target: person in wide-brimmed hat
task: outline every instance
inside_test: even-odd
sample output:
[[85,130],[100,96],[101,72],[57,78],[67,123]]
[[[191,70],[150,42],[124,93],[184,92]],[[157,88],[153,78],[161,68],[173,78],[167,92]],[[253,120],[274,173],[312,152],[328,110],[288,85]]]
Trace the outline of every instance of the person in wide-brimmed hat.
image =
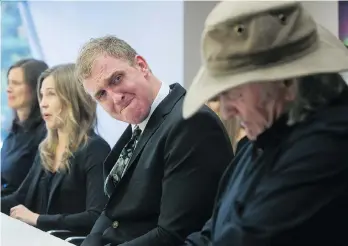
[[219,97],[222,109],[222,116],[226,119],[237,117],[242,123],[247,136],[252,141],[241,150],[234,159],[221,180],[213,215],[201,232],[190,235],[186,241],[186,245],[240,246],[347,245],[346,231],[348,224],[348,157],[346,153],[348,145],[348,87],[340,73],[348,70],[348,51],[341,42],[327,30],[315,22],[299,2],[271,1],[228,1],[217,4],[206,20],[202,38],[203,64],[187,93],[184,103],[183,114],[186,119],[190,117],[210,98]]

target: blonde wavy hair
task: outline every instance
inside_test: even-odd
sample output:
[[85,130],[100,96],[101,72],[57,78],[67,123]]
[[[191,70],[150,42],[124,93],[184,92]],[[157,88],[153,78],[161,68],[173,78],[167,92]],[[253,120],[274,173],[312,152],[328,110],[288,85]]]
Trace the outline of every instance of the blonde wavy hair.
[[240,121],[235,118],[236,117],[226,120],[225,120],[221,117],[220,110],[220,104],[219,97],[215,97],[210,100],[205,104],[216,113],[220,118],[226,130],[230,140],[233,149],[236,150],[238,141],[243,137],[245,136],[244,130],[242,128],[240,124]]
[[[92,131],[96,123],[96,103],[84,90],[78,81],[75,72],[75,64],[61,64],[48,69],[42,73],[38,80],[37,94],[40,102],[42,98],[40,91],[43,82],[47,77],[52,76],[55,84],[55,91],[62,104],[62,110],[59,116],[63,127],[69,136],[69,141],[63,155],[62,161],[59,166],[57,171],[69,170],[69,159],[79,148],[84,146],[87,142],[89,132]],[[54,171],[54,163],[56,150],[58,143],[58,134],[57,129],[48,129],[46,137],[39,146],[39,151],[42,165],[47,170]]]

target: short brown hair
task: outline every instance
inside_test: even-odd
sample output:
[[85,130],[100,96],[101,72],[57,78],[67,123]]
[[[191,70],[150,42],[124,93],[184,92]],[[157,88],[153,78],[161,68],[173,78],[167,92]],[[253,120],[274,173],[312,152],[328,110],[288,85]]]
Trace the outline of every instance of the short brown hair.
[[76,63],[76,73],[77,77],[80,81],[89,77],[90,77],[93,63],[96,57],[101,54],[106,54],[116,58],[124,60],[128,62],[132,65],[134,64],[134,59],[137,53],[127,42],[114,36],[109,35],[103,37],[92,39],[88,42],[84,44],[79,53]]

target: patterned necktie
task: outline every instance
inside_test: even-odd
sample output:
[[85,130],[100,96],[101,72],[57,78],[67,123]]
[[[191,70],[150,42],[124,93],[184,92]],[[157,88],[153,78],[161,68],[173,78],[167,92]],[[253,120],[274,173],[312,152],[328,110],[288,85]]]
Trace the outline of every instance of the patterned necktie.
[[132,136],[130,140],[123,149],[116,163],[110,172],[106,179],[104,186],[104,190],[106,195],[111,196],[117,184],[121,179],[128,165],[141,133],[140,127],[136,126],[133,132]]

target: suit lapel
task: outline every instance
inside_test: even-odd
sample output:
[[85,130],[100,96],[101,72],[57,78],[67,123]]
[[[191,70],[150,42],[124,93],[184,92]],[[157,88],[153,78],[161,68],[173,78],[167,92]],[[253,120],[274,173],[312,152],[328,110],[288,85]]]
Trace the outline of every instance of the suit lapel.
[[[51,178],[51,183],[50,187],[48,200],[47,207],[47,212],[50,207],[51,203],[55,193],[64,179],[65,178],[69,175],[69,173],[66,169],[66,171],[59,172],[57,171],[53,174],[52,173],[48,175],[54,175]],[[74,155],[74,156],[71,156],[67,161],[73,165],[74,165],[79,162],[79,158],[75,156],[79,156],[78,155],[78,152],[82,149],[78,149]]]
[[62,182],[64,178],[67,174],[68,173],[64,173],[56,172],[52,178],[51,186],[48,199],[47,207],[47,211],[49,210],[53,197],[57,189]]
[[171,85],[171,91],[169,95],[160,103],[151,116],[147,125],[139,140],[139,141],[133,153],[129,163],[126,169],[125,176],[127,172],[132,166],[136,161],[139,155],[149,140],[156,131],[164,121],[166,115],[171,112],[172,109],[180,98],[185,94],[185,89],[178,84]]
[[34,175],[32,178],[32,184],[35,184],[30,186],[28,190],[28,195],[27,193],[25,205],[29,208],[31,207],[32,203],[34,200],[35,191],[37,191],[38,186],[40,179],[40,178],[44,171],[43,170],[41,166],[40,160],[38,163],[35,163],[35,170]]
[[115,164],[123,148],[124,148],[131,138],[132,134],[132,128],[130,124],[123,133],[120,138],[112,149],[108,156],[106,158],[104,162],[104,181],[108,175]]
[[160,115],[157,115],[157,117],[151,118],[149,122],[141,136],[137,145],[134,151],[125,171],[126,173],[133,163],[134,163],[138,156],[142,151],[148,141],[162,123],[164,119],[163,117],[160,117]]

